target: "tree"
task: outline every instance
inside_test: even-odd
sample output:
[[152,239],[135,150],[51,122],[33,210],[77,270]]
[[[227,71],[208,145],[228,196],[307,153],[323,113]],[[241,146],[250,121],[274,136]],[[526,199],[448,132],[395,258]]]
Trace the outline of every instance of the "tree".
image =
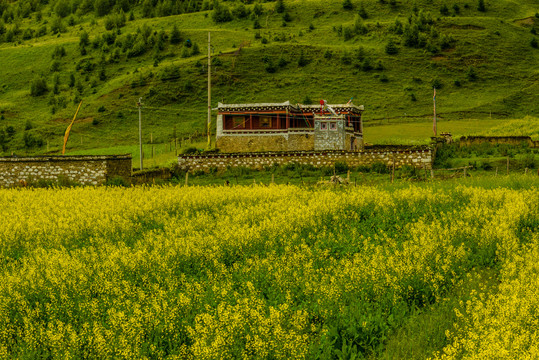
[[536,38],[532,38],[531,42],[530,40],[530,44],[533,48],[537,48],[535,49],[539,48],[539,46],[538,42]]
[[343,0],[342,5],[343,9],[347,10],[351,10],[353,9],[353,5],[351,1],[352,0]]
[[358,10],[358,14],[362,19],[366,19],[368,18],[368,14],[364,6],[363,2],[359,4],[361,5],[360,6]]
[[398,49],[395,43],[391,38],[386,45],[385,48],[385,50],[386,54],[390,55],[394,55],[398,53]]
[[70,4],[65,0],[61,0],[57,2],[55,7],[54,8],[55,13],[62,18],[66,17],[67,16],[71,13]]
[[469,81],[475,81],[477,79],[477,75],[474,68],[471,66],[467,69],[466,75]]
[[80,47],[84,47],[88,45],[89,45],[89,36],[87,32],[85,31],[84,31],[80,34],[79,39],[79,45]]
[[170,35],[170,43],[173,44],[177,44],[181,42],[181,34],[176,25],[174,25]]
[[285,11],[285,7],[284,2],[283,0],[277,0],[276,4],[275,5],[275,11],[278,13],[283,13]]
[[108,0],[96,0],[95,3],[95,8],[96,14],[100,17],[107,15],[112,9],[111,2]]
[[212,18],[215,23],[220,23],[227,22],[232,20],[232,16],[230,10],[225,6],[218,2],[217,1],[214,5],[213,13],[212,14]]
[[302,67],[306,66],[309,62],[307,58],[304,55],[303,50],[302,50],[298,59],[298,66]]
[[484,0],[478,0],[478,11],[482,12],[486,12],[486,8]]
[[40,77],[34,79],[31,83],[30,95],[34,97],[40,96],[48,92],[48,89],[47,84],[45,79],[46,78]]
[[449,14],[449,9],[446,4],[443,4],[440,8],[440,14],[444,16],[448,16]]

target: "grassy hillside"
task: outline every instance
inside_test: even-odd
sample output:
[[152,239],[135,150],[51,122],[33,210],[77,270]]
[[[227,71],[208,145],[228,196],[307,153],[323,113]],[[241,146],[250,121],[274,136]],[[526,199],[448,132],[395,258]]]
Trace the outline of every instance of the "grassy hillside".
[[[67,150],[80,152],[136,144],[138,140],[138,98],[143,98],[144,142],[164,145],[174,138],[193,138],[204,132],[207,107],[207,36],[211,30],[214,60],[212,102],[267,102],[272,101],[315,102],[322,98],[334,103],[346,102],[352,96],[355,104],[365,104],[366,142],[388,142],[394,138],[412,141],[429,135],[432,109],[432,86],[437,85],[437,110],[441,128],[465,135],[468,125],[477,132],[503,124],[495,120],[539,115],[539,48],[539,7],[535,0],[509,1],[486,1],[484,11],[478,11],[479,2],[474,0],[460,1],[418,0],[414,2],[370,0],[341,1],[287,0],[275,2],[230,1],[220,2],[148,0],[142,2],[109,0],[8,2],[0,0],[0,149],[4,154],[58,152],[61,148],[64,131],[81,99],[83,103]],[[397,125],[386,132],[384,128],[388,123]]]

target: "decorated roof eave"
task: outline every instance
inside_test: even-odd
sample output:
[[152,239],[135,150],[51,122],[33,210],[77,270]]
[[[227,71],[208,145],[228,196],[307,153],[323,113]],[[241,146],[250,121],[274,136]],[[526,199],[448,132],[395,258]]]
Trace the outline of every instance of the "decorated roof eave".
[[[213,109],[222,112],[258,111],[288,110],[291,111],[315,111],[320,109],[320,105],[305,105],[299,104],[293,105],[288,101],[281,103],[263,103],[241,104],[228,104],[218,103],[218,107]],[[364,111],[364,105],[344,104],[329,104],[335,111],[359,112]]]

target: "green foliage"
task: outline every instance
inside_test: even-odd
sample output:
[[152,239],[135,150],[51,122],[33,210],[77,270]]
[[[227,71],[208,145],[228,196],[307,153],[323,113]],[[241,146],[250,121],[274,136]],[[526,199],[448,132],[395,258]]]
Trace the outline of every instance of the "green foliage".
[[48,87],[46,81],[44,77],[40,76],[41,77],[37,77],[31,82],[30,89],[30,95],[34,97],[41,96],[48,92]]
[[182,39],[182,36],[178,28],[175,23],[172,29],[172,30],[170,34],[170,43],[173,44],[177,44],[181,43]]
[[212,18],[215,23],[221,23],[228,22],[232,20],[232,15],[228,7],[222,4],[217,0],[214,4],[214,6],[212,14]]
[[536,38],[532,38],[530,42],[531,47],[536,49],[539,48],[539,44]]
[[468,80],[471,81],[476,81],[477,79],[477,74],[474,68],[475,67],[470,66],[467,71],[466,74]]
[[343,9],[347,10],[351,10],[353,9],[353,5],[351,0],[343,0],[342,3],[342,5]]
[[487,9],[486,8],[484,0],[478,0],[477,10],[481,12],[486,12]]
[[284,12],[286,8],[285,9],[284,1],[282,0],[277,0],[275,4],[275,11],[278,13],[282,13]]
[[440,8],[440,14],[443,16],[447,16],[451,13],[449,13],[449,9],[446,4],[442,4],[442,6]]
[[71,12],[70,3],[66,0],[57,0],[55,8],[54,6],[54,10],[59,17],[63,18],[68,16]]
[[113,2],[109,0],[95,0],[95,9],[97,16],[101,17],[106,15],[110,13],[112,9]]
[[391,38],[387,43],[385,47],[385,50],[386,54],[391,55],[395,55],[398,53],[398,49],[395,43]]
[[299,67],[303,67],[309,64],[309,60],[305,55],[303,51],[304,50],[301,50],[299,56],[298,61],[298,65]]

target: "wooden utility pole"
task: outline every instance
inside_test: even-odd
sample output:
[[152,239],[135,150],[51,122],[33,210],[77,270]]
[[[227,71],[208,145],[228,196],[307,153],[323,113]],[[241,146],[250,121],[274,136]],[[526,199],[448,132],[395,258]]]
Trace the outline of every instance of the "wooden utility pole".
[[140,170],[144,169],[143,168],[143,157],[142,138],[142,116],[141,112],[142,104],[142,97],[140,97],[138,103],[137,101],[137,106],[139,110],[139,142],[140,162]]
[[211,130],[211,39],[210,32],[208,32],[208,110],[207,131],[207,148],[209,149],[211,145],[211,136],[210,138]]

